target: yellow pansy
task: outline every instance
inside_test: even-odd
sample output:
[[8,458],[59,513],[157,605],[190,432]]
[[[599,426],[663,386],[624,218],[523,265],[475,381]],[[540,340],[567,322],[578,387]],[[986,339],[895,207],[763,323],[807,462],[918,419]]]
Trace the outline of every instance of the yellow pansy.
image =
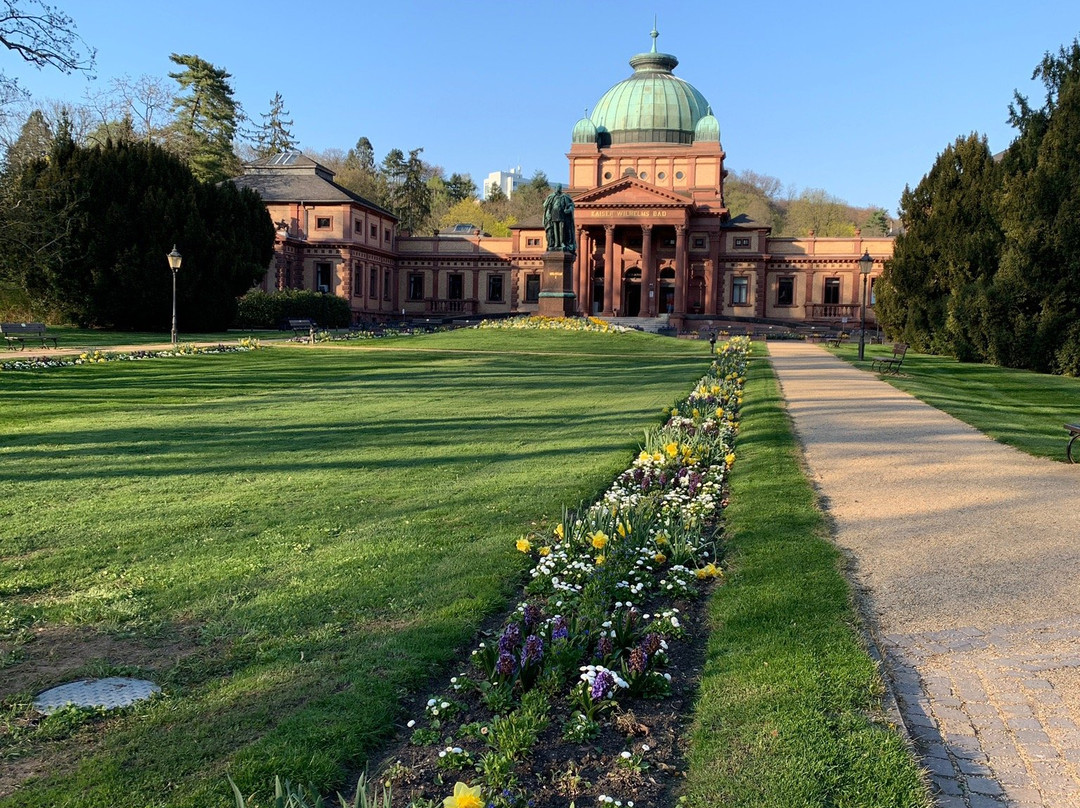
[[595,531],[590,537],[591,543],[594,548],[599,550],[604,548],[609,541],[609,537],[603,531]]
[[443,808],[484,808],[484,804],[479,786],[471,787],[459,781],[455,784],[453,796],[445,798],[443,804]]
[[530,540],[523,537],[516,542],[516,547],[520,552],[525,553],[530,552],[532,546]]

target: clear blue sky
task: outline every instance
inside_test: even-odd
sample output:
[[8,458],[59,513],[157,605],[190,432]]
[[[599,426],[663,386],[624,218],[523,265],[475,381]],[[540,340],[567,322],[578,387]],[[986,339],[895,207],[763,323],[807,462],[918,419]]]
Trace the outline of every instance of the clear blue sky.
[[[123,74],[166,76],[173,67],[169,53],[194,53],[231,73],[237,99],[252,118],[267,110],[275,92],[281,92],[294,123],[293,132],[304,150],[349,149],[362,135],[371,139],[379,160],[389,149],[423,147],[425,160],[481,181],[491,171],[521,166],[527,175],[542,169],[553,181],[566,179],[571,127],[610,86],[630,75],[629,57],[650,48],[654,13],[658,14],[659,48],[680,58],[676,74],[695,85],[714,106],[730,171],[751,170],[777,177],[790,189],[822,188],[855,205],[878,204],[894,212],[905,184],[916,185],[944,147],[972,130],[985,134],[994,152],[1006,148],[1014,134],[1005,120],[1014,89],[1041,101],[1041,86],[1030,82],[1031,71],[1047,50],[1054,51],[1080,34],[1080,3],[1074,0],[1020,4],[999,2],[773,2],[769,4],[623,0],[617,2],[455,2],[432,0],[320,3],[183,0],[170,4],[132,0],[51,0],[75,19],[80,35],[98,51],[98,85]],[[24,67],[4,52],[0,64],[42,98],[78,100],[87,80]]]

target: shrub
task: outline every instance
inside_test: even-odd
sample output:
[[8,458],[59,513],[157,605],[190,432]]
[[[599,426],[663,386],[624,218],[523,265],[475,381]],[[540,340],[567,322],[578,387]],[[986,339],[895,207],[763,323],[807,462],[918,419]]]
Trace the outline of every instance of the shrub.
[[270,293],[252,289],[240,299],[235,324],[239,328],[278,328],[287,319],[311,319],[324,328],[345,328],[351,324],[351,313],[347,301],[336,296],[304,290],[286,290]]

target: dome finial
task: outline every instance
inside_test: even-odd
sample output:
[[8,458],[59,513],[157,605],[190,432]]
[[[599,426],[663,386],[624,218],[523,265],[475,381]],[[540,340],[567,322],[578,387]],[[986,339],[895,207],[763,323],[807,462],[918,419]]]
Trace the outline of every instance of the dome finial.
[[653,29],[650,34],[653,41],[652,44],[651,52],[656,53],[657,51],[657,39],[659,35],[657,28],[657,18],[654,14],[654,24]]

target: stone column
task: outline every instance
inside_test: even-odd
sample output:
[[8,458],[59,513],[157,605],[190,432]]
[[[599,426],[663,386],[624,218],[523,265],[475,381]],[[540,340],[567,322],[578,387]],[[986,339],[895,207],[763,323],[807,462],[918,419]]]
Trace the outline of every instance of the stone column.
[[688,294],[687,262],[686,249],[686,225],[676,225],[676,262],[675,285],[674,315],[681,318],[686,314],[686,302]]
[[641,292],[642,300],[640,316],[653,317],[657,316],[658,294],[652,246],[653,225],[644,223],[641,227],[643,239],[642,254],[642,288]]
[[589,283],[590,267],[592,259],[592,240],[587,228],[578,226],[577,233],[578,257],[575,278],[575,288],[576,298],[579,309],[578,314],[586,317],[589,313],[591,294]]
[[604,291],[603,310],[604,316],[613,316],[613,307],[615,279],[614,265],[615,261],[614,239],[615,225],[608,224],[604,225],[605,235]]

